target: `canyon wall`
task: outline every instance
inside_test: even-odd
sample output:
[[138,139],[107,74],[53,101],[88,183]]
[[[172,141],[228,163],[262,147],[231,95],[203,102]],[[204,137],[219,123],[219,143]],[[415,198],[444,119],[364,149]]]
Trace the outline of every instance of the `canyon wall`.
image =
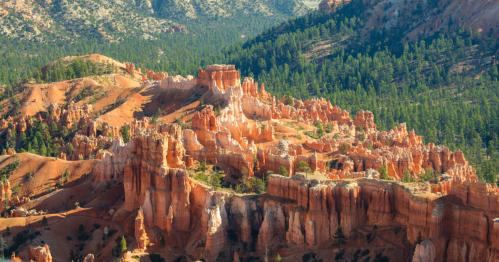
[[[145,220],[148,226],[157,226],[163,229],[167,229],[169,221],[166,219],[170,210],[173,210],[173,219],[170,227],[181,230],[187,230],[190,224],[189,197],[190,188],[188,180],[188,175],[185,169],[173,168],[169,166],[173,163],[166,161],[170,158],[175,159],[176,151],[169,150],[172,143],[173,137],[166,133],[158,133],[154,131],[149,133],[139,134],[133,141],[133,149],[124,169],[125,205],[126,210],[131,212],[140,207],[143,207]],[[179,165],[174,162],[173,165]]]
[[[313,181],[305,179],[301,176],[288,178],[272,174],[269,181],[268,195],[282,199],[280,204],[285,218],[289,221],[289,228],[286,234],[287,241],[300,245],[315,245],[330,241],[338,225],[341,225],[347,237],[358,225],[376,225],[381,226],[390,225],[395,221],[407,226],[407,237],[412,243],[416,240],[419,233],[427,240],[417,247],[416,258],[420,261],[494,261],[498,259],[497,219],[490,219],[499,216],[498,205],[499,190],[497,186],[465,180],[455,177],[451,184],[450,192],[442,194],[431,194],[430,184],[394,182],[370,179]],[[269,243],[268,229],[263,223],[259,235],[259,243],[262,247]],[[274,200],[266,200],[263,213],[265,213],[275,205]],[[430,260],[422,260],[422,257],[435,258]],[[447,252],[435,252],[435,250],[447,250]]]
[[[236,230],[238,239],[247,243],[255,243],[258,250],[284,239],[287,243],[311,250],[332,245],[334,232],[340,224],[346,235],[351,237],[360,225],[390,226],[396,224],[406,227],[408,241],[414,243],[420,232],[425,241],[416,247],[415,261],[469,261],[478,260],[493,261],[498,258],[499,223],[498,186],[479,183],[475,172],[469,165],[460,151],[451,152],[448,148],[431,144],[423,145],[421,137],[410,131],[402,124],[388,131],[378,132],[371,111],[359,111],[353,120],[348,113],[323,99],[304,101],[294,99],[292,106],[272,98],[250,78],[245,78],[242,84],[233,66],[212,66],[200,71],[195,85],[207,85],[212,92],[212,96],[223,100],[224,108],[216,113],[210,104],[193,114],[191,129],[182,129],[176,124],[162,124],[151,128],[149,119],[125,124],[130,128],[131,140],[125,144],[119,134],[119,127],[102,126],[101,132],[116,134],[115,140],[81,134],[75,137],[75,153],[69,156],[92,154],[97,150],[99,141],[109,143],[108,149],[98,149],[95,182],[107,182],[123,179],[126,211],[134,212],[137,247],[147,250],[147,239],[155,239],[162,234],[166,237],[187,236],[181,247],[191,256],[211,261],[230,246],[228,230]],[[262,195],[247,195],[224,191],[215,191],[191,178],[187,167],[193,166],[194,161],[205,161],[224,170],[227,178],[241,178],[243,174],[262,177],[272,173],[279,173],[282,166],[286,168],[289,176],[270,175],[267,193]],[[318,121],[331,127],[332,134],[322,139],[290,140],[275,140],[278,121],[292,121],[312,125]],[[439,184],[398,182],[406,169],[412,178],[424,172],[427,167],[442,174]],[[169,82],[162,78],[166,88],[186,89],[194,79]],[[313,179],[308,179],[296,170],[297,163],[303,161],[311,168]],[[393,181],[379,180],[378,168],[385,165]],[[88,134],[99,134],[90,127]],[[174,86],[181,82],[185,83],[184,87]]]

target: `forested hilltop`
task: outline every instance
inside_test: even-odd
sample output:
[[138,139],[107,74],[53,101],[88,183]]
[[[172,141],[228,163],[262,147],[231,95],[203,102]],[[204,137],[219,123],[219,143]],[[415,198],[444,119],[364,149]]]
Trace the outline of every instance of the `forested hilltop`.
[[207,3],[195,2],[183,5],[184,1],[152,1],[148,0],[100,1],[77,0],[65,1],[28,1],[1,1],[0,10],[0,87],[9,90],[23,80],[37,75],[42,66],[57,59],[78,54],[98,53],[123,61],[133,62],[138,67],[166,71],[172,74],[185,74],[195,72],[203,64],[209,63],[211,57],[218,57],[222,47],[241,42],[260,33],[264,30],[294,16],[306,14],[307,10],[302,1],[275,1],[263,0],[258,2],[242,0],[211,2]]
[[61,40],[55,39],[49,43],[13,39],[6,36],[0,36],[0,87],[10,91],[21,82],[27,79],[34,78],[39,74],[43,66],[53,61],[64,57],[96,53],[111,57],[115,59],[135,63],[136,68],[146,68],[158,71],[165,71],[171,74],[179,74],[184,75],[196,73],[198,68],[204,65],[212,63],[220,57],[222,47],[241,42],[276,24],[280,20],[270,20],[266,19],[256,20],[249,16],[241,16],[241,20],[231,22],[225,19],[221,19],[201,29],[197,28],[187,32],[168,34],[158,38],[125,37],[120,41],[111,42],[106,39],[90,35],[85,37],[68,40]]

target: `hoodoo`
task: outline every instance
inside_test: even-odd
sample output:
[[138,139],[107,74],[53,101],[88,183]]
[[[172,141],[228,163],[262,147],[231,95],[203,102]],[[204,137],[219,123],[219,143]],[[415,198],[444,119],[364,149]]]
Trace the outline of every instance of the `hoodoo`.
[[[100,118],[91,119],[92,106],[82,107],[71,104],[62,111],[57,104],[51,104],[51,115],[38,115],[40,122],[71,129],[75,124],[82,127],[68,144],[60,143],[61,154],[67,154],[67,159],[50,160],[27,153],[12,153],[7,164],[20,164],[29,173],[35,161],[59,161],[61,180],[73,182],[36,202],[13,200],[11,183],[2,183],[2,206],[19,205],[13,215],[22,211],[28,217],[48,216],[52,230],[61,225],[73,226],[73,235],[64,239],[76,238],[86,251],[85,261],[103,261],[99,257],[122,256],[124,261],[151,253],[212,261],[267,256],[279,254],[280,258],[302,257],[304,252],[323,259],[350,250],[359,256],[382,257],[395,261],[499,261],[498,187],[494,184],[481,183],[461,151],[452,152],[446,147],[423,143],[422,138],[402,124],[387,131],[378,131],[372,112],[360,110],[353,120],[349,113],[323,99],[302,100],[272,97],[250,77],[241,82],[240,74],[233,65],[213,65],[199,71],[198,77],[173,77],[163,73],[150,73],[143,90],[158,90],[157,99],[174,94],[178,108],[169,109],[169,115],[201,99],[206,103],[191,107],[190,119],[179,118],[167,123],[146,117],[114,127]],[[18,253],[21,258],[33,257],[37,261],[52,261],[51,252],[47,244],[40,247],[29,247],[29,253]],[[23,132],[33,124],[29,116],[21,114],[2,126]],[[89,166],[92,176],[71,177],[73,165]],[[425,182],[418,181],[419,175],[431,172],[442,175]],[[48,213],[66,209],[65,205],[75,205],[76,209],[52,216]],[[63,206],[46,202],[63,194]],[[141,90],[131,96],[140,101]],[[68,222],[71,217],[78,221],[75,227]],[[337,244],[341,237],[346,238],[340,248]],[[133,65],[126,64],[126,70],[134,70]],[[327,126],[327,133],[317,136]],[[72,259],[79,256],[72,252]]]

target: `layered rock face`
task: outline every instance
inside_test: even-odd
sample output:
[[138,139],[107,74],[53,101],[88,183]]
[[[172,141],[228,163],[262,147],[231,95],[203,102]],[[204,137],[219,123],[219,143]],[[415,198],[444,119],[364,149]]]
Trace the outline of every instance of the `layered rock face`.
[[[138,133],[148,128],[151,122],[151,118],[146,117],[141,120],[135,120],[130,123],[126,123],[122,126],[112,126],[107,122],[97,122],[93,120],[89,122],[87,126],[78,131],[71,141],[73,148],[73,152],[69,153],[68,146],[61,147],[61,149],[70,154],[67,158],[70,160],[105,158],[106,153],[108,156],[125,153],[125,155],[119,157],[127,157],[128,155],[121,148],[124,144],[118,140],[123,138],[120,129],[127,126],[131,137],[139,135]],[[159,130],[159,132],[169,132],[169,129],[164,129],[168,131]],[[98,136],[98,126],[101,130]],[[60,143],[65,144],[62,140]],[[103,150],[105,148],[108,150]]]
[[270,99],[270,95],[265,89],[264,85],[262,84],[260,91],[258,91],[258,83],[254,81],[254,79],[250,77],[245,77],[242,84],[242,88],[243,94],[247,95],[249,97],[257,97],[261,99]]
[[436,253],[435,248],[433,244],[430,239],[426,239],[426,240],[422,242],[423,243],[417,245],[415,250],[412,262],[430,262],[435,261]]
[[[145,220],[148,226],[158,226],[159,228],[166,229],[168,225],[167,215],[172,205],[173,215],[172,228],[180,230],[187,230],[190,224],[189,197],[190,188],[188,180],[188,175],[185,169],[171,168],[167,158],[176,159],[176,156],[169,156],[169,154],[177,154],[169,148],[175,138],[166,133],[160,133],[154,132],[139,134],[133,141],[133,149],[130,157],[127,161],[124,169],[125,207],[127,211],[132,212],[135,208],[143,207]],[[175,161],[173,165],[179,165]]]
[[201,222],[203,235],[206,235],[206,242],[205,249],[201,255],[207,260],[212,260],[217,257],[219,253],[227,244],[227,237],[226,232],[228,228],[228,220],[225,205],[228,198],[229,194],[220,193],[207,190],[198,186],[196,192],[205,191],[197,196],[204,196],[202,199],[198,198],[200,200],[195,200],[196,202],[200,201],[202,205]]
[[[348,236],[357,226],[366,224],[384,226],[396,221],[407,226],[407,238],[413,243],[420,232],[426,241],[416,247],[415,261],[494,261],[497,257],[497,222],[486,218],[497,217],[497,200],[499,193],[497,187],[468,180],[464,181],[457,177],[453,177],[449,194],[459,197],[462,204],[454,204],[452,199],[440,198],[435,194],[430,194],[431,188],[429,184],[386,182],[381,180],[367,179],[344,181],[310,181],[298,176],[288,178],[272,175],[269,182],[268,194],[288,200],[280,203],[289,226],[286,236],[287,241],[300,245],[306,244],[310,246],[324,243],[330,240],[339,224]],[[267,239],[268,229],[264,222],[260,230],[259,240]],[[266,203],[263,213],[270,210]],[[437,252],[437,250],[447,250],[447,252]],[[270,241],[261,241],[266,245]]]
[[210,89],[214,89],[216,85],[216,87],[224,92],[227,90],[227,87],[232,86],[230,87],[240,86],[240,80],[239,71],[235,69],[235,65],[209,65],[205,70],[199,69],[198,74],[198,83],[202,85],[208,86]]
[[119,137],[114,139],[113,144],[109,150],[102,150],[102,149],[97,152],[97,159],[101,159],[96,165],[94,170],[95,178],[95,182],[109,182],[113,180],[120,180],[123,176],[123,171],[125,167],[126,163],[129,158],[134,146],[133,141],[126,144],[123,143],[123,139]]
[[[286,98],[282,98],[275,106],[273,103],[273,109],[276,108],[276,112],[272,117],[278,119],[282,118],[293,119],[291,118],[301,119],[307,123],[312,124],[319,121],[324,125],[335,122],[339,127],[340,130],[347,128],[353,124],[353,120],[350,117],[348,112],[342,110],[337,106],[333,106],[330,102],[323,98],[319,99],[315,98],[305,101],[294,99],[294,106],[288,106],[284,104]],[[367,125],[376,127],[375,126],[374,122],[367,124]],[[371,118],[366,118],[367,121],[374,120]],[[371,112],[367,111],[364,113],[368,114]]]
[[156,72],[156,74],[153,70],[149,70],[143,75],[147,75],[147,78],[152,80],[155,81],[161,81],[165,78],[168,77],[168,73],[164,72]]

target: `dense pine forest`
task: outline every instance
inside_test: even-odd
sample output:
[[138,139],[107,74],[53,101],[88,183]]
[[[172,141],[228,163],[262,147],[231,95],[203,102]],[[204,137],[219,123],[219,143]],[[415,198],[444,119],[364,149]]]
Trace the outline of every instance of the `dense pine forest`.
[[[36,78],[45,64],[68,55],[98,53],[122,61],[134,62],[137,67],[165,71],[170,74],[195,75],[198,68],[215,63],[235,64],[243,76],[253,76],[259,83],[264,83],[268,91],[279,98],[288,93],[297,98],[324,97],[354,115],[361,109],[372,111],[379,130],[388,130],[400,123],[407,123],[408,129],[413,129],[424,138],[425,143],[431,142],[448,146],[452,150],[461,149],[476,169],[480,178],[491,183],[496,183],[496,171],[499,167],[499,154],[496,149],[499,145],[499,95],[498,68],[495,61],[499,46],[497,40],[483,33],[465,28],[448,35],[439,34],[416,42],[396,43],[374,31],[369,38],[362,39],[359,33],[363,25],[363,7],[355,0],[333,15],[312,12],[300,18],[294,18],[268,29],[261,34],[245,41],[238,30],[227,31],[219,30],[186,34],[175,34],[158,40],[128,39],[121,43],[110,43],[97,39],[70,43],[58,42],[48,45],[39,43],[13,42],[6,39],[0,40],[3,46],[0,50],[0,81],[8,91],[23,79]],[[273,26],[263,21],[247,35],[255,35],[257,30]],[[79,76],[75,74],[61,77],[71,78]],[[48,81],[61,79],[44,79]]]

